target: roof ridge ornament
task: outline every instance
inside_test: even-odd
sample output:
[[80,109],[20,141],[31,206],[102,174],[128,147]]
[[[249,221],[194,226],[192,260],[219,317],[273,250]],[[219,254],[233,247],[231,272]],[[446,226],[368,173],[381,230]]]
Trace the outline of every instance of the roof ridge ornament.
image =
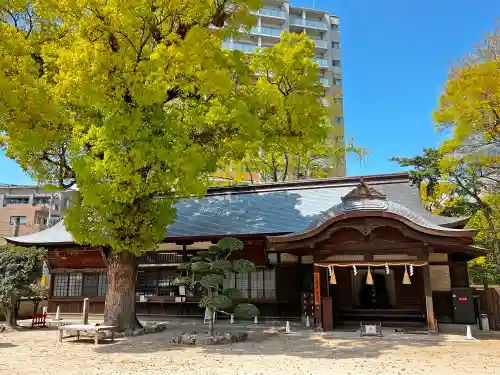
[[341,198],[343,202],[350,200],[371,199],[382,200],[386,201],[387,199],[386,195],[380,192],[374,188],[367,185],[363,178],[360,178],[360,182],[356,187],[343,197]]

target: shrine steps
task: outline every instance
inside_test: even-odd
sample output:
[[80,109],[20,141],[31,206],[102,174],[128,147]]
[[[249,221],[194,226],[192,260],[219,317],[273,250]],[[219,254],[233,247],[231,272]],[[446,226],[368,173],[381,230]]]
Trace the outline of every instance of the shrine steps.
[[350,323],[361,322],[382,322],[387,326],[391,325],[398,326],[404,325],[405,326],[418,326],[425,325],[425,317],[424,313],[418,310],[394,309],[347,309],[341,311],[338,318],[340,322]]

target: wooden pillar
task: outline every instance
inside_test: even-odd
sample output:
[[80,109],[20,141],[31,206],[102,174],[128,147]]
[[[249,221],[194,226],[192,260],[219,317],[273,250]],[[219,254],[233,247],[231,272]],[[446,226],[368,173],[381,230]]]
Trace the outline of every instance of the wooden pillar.
[[333,331],[334,327],[333,320],[333,312],[332,297],[324,297],[323,296],[322,301],[323,331]]
[[315,264],[314,267],[314,312],[315,328],[319,329],[323,328],[322,320],[321,301],[321,284],[320,267]]
[[89,314],[89,298],[85,298],[83,304],[83,324],[88,324]]
[[426,307],[426,317],[428,326],[428,330],[432,332],[437,332],[437,329],[434,312],[432,292],[430,278],[430,272],[429,265],[427,264],[422,267],[423,272],[424,288]]

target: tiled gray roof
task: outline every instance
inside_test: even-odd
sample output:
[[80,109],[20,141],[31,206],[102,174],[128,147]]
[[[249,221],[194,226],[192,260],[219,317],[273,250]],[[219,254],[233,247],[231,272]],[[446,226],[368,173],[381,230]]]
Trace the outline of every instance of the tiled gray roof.
[[[281,234],[304,231],[312,224],[323,217],[334,206],[341,203],[341,198],[351,191],[360,181],[351,179],[346,183],[343,179],[313,181],[308,183],[270,184],[245,188],[212,189],[203,199],[184,199],[176,205],[177,211],[176,221],[167,228],[167,238],[194,237],[205,237],[227,235],[266,234]],[[366,183],[385,194],[395,209],[405,215],[413,215],[413,220],[431,227],[450,226],[459,219],[449,218],[430,214],[421,205],[418,189],[409,185],[408,180],[403,178],[391,181],[371,181],[367,178]],[[12,242],[40,244],[45,243],[62,243],[73,242],[62,222],[44,231],[30,235],[7,239]]]
[[364,201],[357,201],[355,205],[349,205],[346,210],[346,206],[344,203],[336,205],[324,213],[308,227],[308,230],[318,227],[333,217],[338,216],[347,212],[358,211],[382,211],[392,213],[404,218],[420,226],[432,229],[452,231],[463,231],[463,229],[456,229],[448,228],[438,225],[419,215],[405,206],[391,201],[381,201],[368,199]]

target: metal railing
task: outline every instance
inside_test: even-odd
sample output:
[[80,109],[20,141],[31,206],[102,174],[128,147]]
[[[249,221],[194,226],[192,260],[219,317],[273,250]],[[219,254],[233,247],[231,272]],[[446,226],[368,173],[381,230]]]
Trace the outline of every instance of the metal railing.
[[327,30],[327,26],[325,22],[321,21],[312,20],[299,18],[291,18],[291,24],[293,25],[300,26],[317,29],[322,30]]
[[257,26],[259,27],[253,27],[250,32],[250,33],[254,34],[267,36],[280,37],[282,30],[281,28],[266,27],[262,26]]
[[311,59],[318,64],[320,68],[328,68],[328,59],[316,58]]
[[326,49],[328,49],[328,45],[329,45],[328,41],[316,39],[310,39],[314,41],[316,47]]
[[174,264],[183,262],[183,255],[179,253],[167,252],[148,252],[139,257],[139,264]]
[[285,18],[285,12],[281,10],[269,8],[261,8],[260,10],[256,12],[256,14],[266,16],[280,18]]
[[257,45],[245,43],[233,42],[224,41],[222,44],[222,48],[232,50],[238,50],[242,51],[246,53],[251,53],[255,52],[258,47]]

